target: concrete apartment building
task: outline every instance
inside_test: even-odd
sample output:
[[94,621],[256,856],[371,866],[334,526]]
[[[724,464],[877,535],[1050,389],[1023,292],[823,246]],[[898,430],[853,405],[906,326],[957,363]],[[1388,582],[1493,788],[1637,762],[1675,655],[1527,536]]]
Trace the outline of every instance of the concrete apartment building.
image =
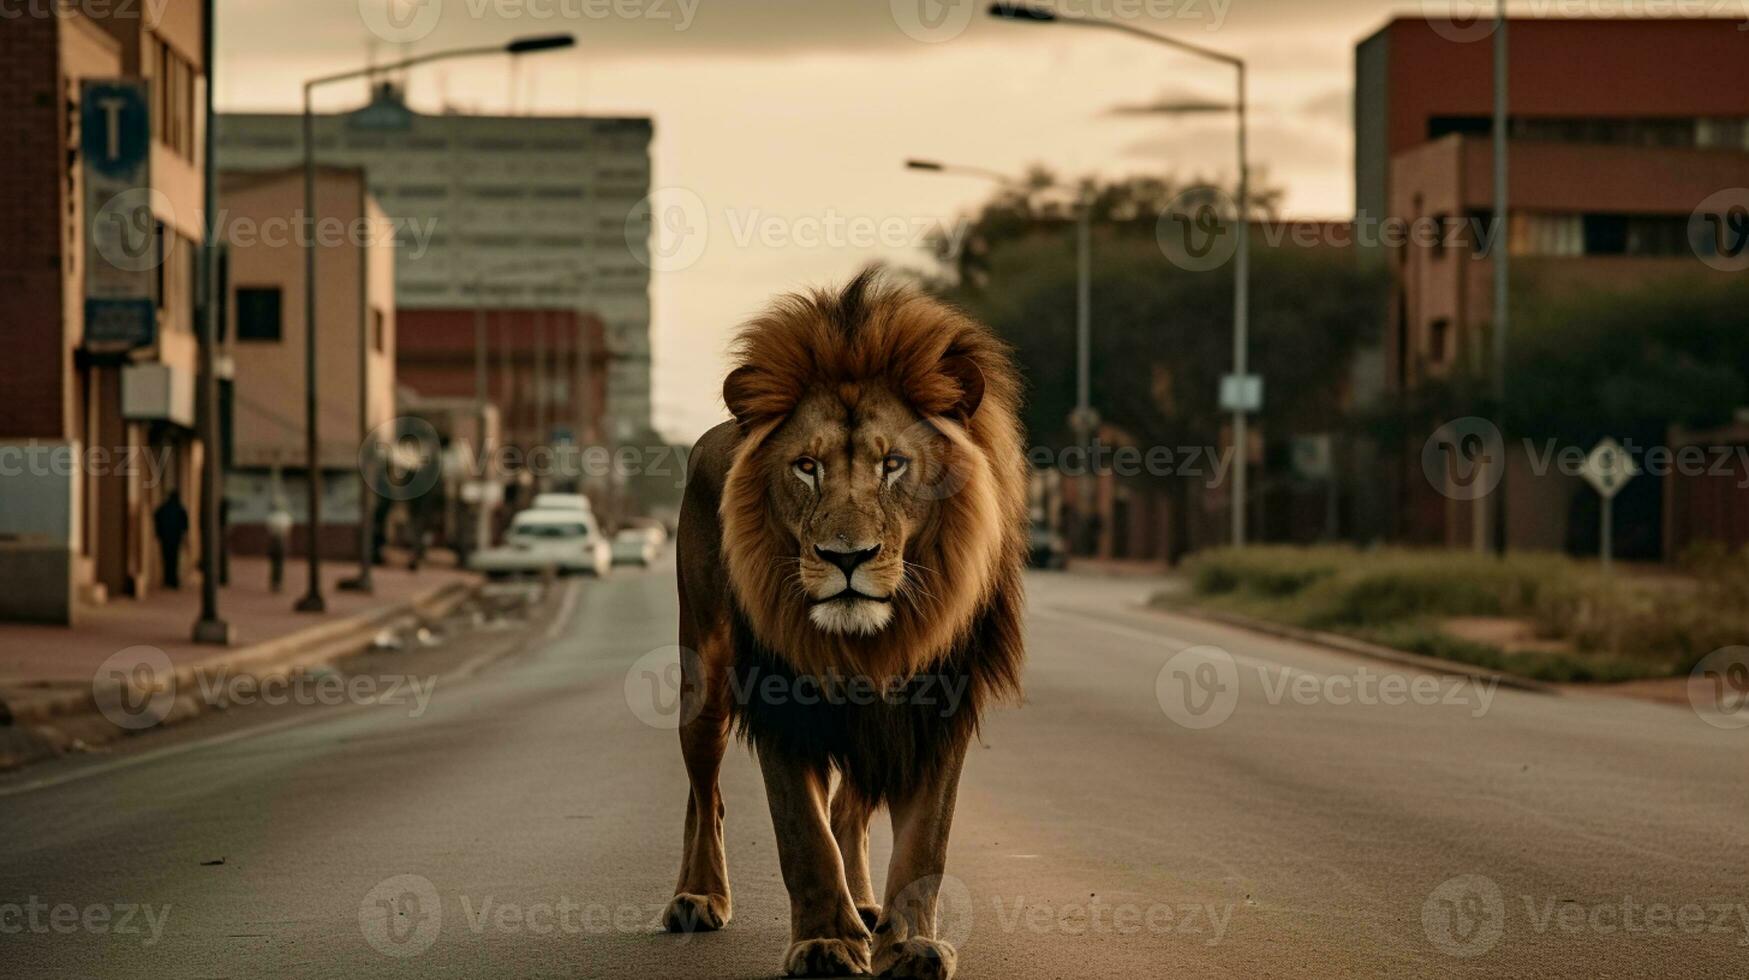
[[[1705,208],[1723,209],[1732,188],[1749,205],[1749,64],[1737,20],[1512,20],[1509,24],[1509,221],[1504,231],[1518,304],[1583,291],[1626,289],[1660,280],[1732,275],[1711,253],[1711,241],[1691,233]],[[1449,24],[1399,18],[1359,44],[1356,59],[1356,220],[1376,228],[1386,219],[1440,229],[1438,244],[1404,242],[1375,252],[1393,271],[1392,307],[1384,338],[1382,390],[1398,395],[1467,367],[1487,373],[1490,363],[1494,266],[1478,233],[1491,227],[1494,204],[1491,137],[1493,44],[1479,32],[1455,35]],[[1569,541],[1569,514],[1574,495],[1588,492],[1577,478],[1533,475],[1523,455],[1513,456],[1506,486],[1512,546],[1561,550]],[[1417,454],[1397,495],[1397,534],[1411,541],[1467,546],[1490,533],[1474,504],[1440,495],[1422,478]]]
[[[374,195],[402,232],[396,275],[396,302],[403,311],[469,311],[476,307],[476,279],[485,277],[484,299],[492,308],[526,310],[563,308],[594,316],[605,324],[608,359],[605,439],[638,439],[651,428],[650,291],[647,217],[629,219],[650,190],[651,121],[640,117],[427,115],[409,109],[394,83],[379,83],[371,103],[353,112],[317,117],[317,148],[320,163],[364,168]],[[222,114],[217,135],[220,161],[226,170],[278,169],[301,159],[301,117],[295,114]],[[499,278],[527,284],[545,273],[551,281],[538,288],[500,288]],[[411,353],[420,341],[410,329],[403,345]],[[600,422],[577,418],[570,427],[580,430]]]
[[[152,517],[171,492],[179,492],[192,524],[199,509],[198,472],[203,448],[193,429],[197,341],[193,329],[196,256],[201,230],[204,67],[201,4],[190,0],[162,4],[70,7],[0,18],[0,119],[5,120],[7,177],[0,185],[0,292],[0,337],[8,354],[0,364],[0,501],[0,618],[73,623],[81,603],[147,595],[165,580]],[[191,526],[177,563],[192,569],[199,529]]]
[[[275,488],[284,493],[294,516],[307,512],[304,255],[297,219],[305,206],[302,168],[275,172],[221,173],[219,193],[227,260],[224,350],[233,366],[226,486],[231,546],[244,554],[265,551],[264,523]],[[370,194],[363,170],[324,166],[317,172],[318,247],[317,251],[318,454],[322,489],[322,554],[328,557],[358,557],[362,459],[382,459],[388,441],[386,425],[395,415],[397,325],[394,298],[395,259],[394,226]],[[293,553],[304,553],[307,528],[300,519],[293,533]]]

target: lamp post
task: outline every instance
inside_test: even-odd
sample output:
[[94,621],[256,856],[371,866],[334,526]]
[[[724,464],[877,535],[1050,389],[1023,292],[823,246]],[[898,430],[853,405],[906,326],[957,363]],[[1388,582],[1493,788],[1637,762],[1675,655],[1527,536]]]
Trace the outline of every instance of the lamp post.
[[319,531],[321,482],[318,435],[316,277],[316,235],[314,119],[313,91],[321,86],[440,61],[502,53],[514,56],[571,47],[576,41],[569,33],[521,38],[506,44],[453,49],[407,58],[391,64],[352,70],[311,79],[303,85],[304,212],[306,217],[304,302],[305,338],[305,384],[306,459],[309,495],[307,540],[309,576],[308,591],[295,605],[295,611],[324,613],[326,606],[321,587]]
[[[1091,223],[1092,201],[1084,198],[1076,203],[1077,275],[1076,384],[1077,398],[1071,424],[1085,453],[1082,510],[1089,513],[1093,506],[1093,494],[1096,486],[1092,469],[1092,447],[1097,431],[1097,417],[1091,405]],[[910,159],[905,162],[908,169],[925,172],[970,176],[992,181],[1011,190],[1028,190],[1021,182],[997,171],[979,167],[944,164],[934,160]],[[1059,185],[1047,184],[1038,189],[1045,189]]]
[[[1241,58],[1117,21],[1063,14],[1045,8],[995,2],[988,10],[991,17],[1030,23],[1054,23],[1111,30],[1231,67],[1236,73],[1237,157],[1238,176],[1237,185],[1233,360],[1235,375],[1242,389],[1248,370],[1249,266],[1249,175],[1247,145],[1247,99],[1246,62]],[[1233,439],[1239,462],[1234,468],[1231,529],[1233,547],[1243,547],[1246,542],[1247,469],[1248,448],[1246,407],[1242,400],[1235,403],[1232,414]]]

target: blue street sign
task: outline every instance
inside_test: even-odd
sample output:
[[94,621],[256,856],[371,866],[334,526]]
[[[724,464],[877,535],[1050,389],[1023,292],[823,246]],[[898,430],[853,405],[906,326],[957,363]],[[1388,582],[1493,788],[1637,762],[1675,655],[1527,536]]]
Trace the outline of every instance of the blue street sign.
[[135,81],[93,81],[83,87],[81,107],[81,150],[91,168],[106,177],[127,179],[141,173],[149,159],[150,145],[150,125],[145,84]]

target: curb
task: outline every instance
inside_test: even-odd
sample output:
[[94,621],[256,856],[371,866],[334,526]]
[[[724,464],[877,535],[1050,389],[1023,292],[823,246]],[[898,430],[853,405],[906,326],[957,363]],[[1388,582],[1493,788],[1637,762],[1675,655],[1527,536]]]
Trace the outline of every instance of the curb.
[[[162,685],[183,692],[198,690],[202,682],[239,674],[263,679],[278,678],[362,651],[383,627],[408,619],[442,618],[481,589],[478,581],[457,581],[404,601],[331,622],[324,623],[178,666],[172,675],[146,690],[131,685],[134,697],[149,696]],[[92,682],[63,681],[21,686],[0,692],[0,717],[8,719],[0,728],[0,770],[12,769],[63,752],[75,744],[100,745],[131,733],[110,723],[100,711]],[[178,694],[171,709],[154,727],[178,724],[214,708],[191,694]]]
[[1503,687],[1547,695],[1558,695],[1563,692],[1557,685],[1456,661],[1416,654],[1336,634],[1276,623],[1238,614],[1192,607],[1165,609],[1148,606],[1150,612],[1167,615],[1178,615],[1265,634],[1394,664],[1442,674],[1462,676],[1488,681]]

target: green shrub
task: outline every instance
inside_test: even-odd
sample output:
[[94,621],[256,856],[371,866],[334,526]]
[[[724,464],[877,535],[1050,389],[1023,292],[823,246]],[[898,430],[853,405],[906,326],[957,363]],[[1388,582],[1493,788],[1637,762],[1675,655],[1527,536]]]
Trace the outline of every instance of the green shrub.
[[[1604,681],[1680,674],[1716,648],[1749,641],[1749,549],[1737,554],[1705,549],[1691,553],[1684,563],[1691,576],[1636,577],[1626,572],[1605,576],[1594,564],[1552,554],[1513,554],[1504,559],[1464,551],[1271,547],[1202,552],[1187,563],[1194,598],[1218,607],[1304,627],[1350,634],[1412,651],[1555,681]],[[1504,617],[1531,621],[1537,637],[1567,643],[1569,651],[1505,650],[1452,637],[1439,629],[1440,620],[1467,616]]]

